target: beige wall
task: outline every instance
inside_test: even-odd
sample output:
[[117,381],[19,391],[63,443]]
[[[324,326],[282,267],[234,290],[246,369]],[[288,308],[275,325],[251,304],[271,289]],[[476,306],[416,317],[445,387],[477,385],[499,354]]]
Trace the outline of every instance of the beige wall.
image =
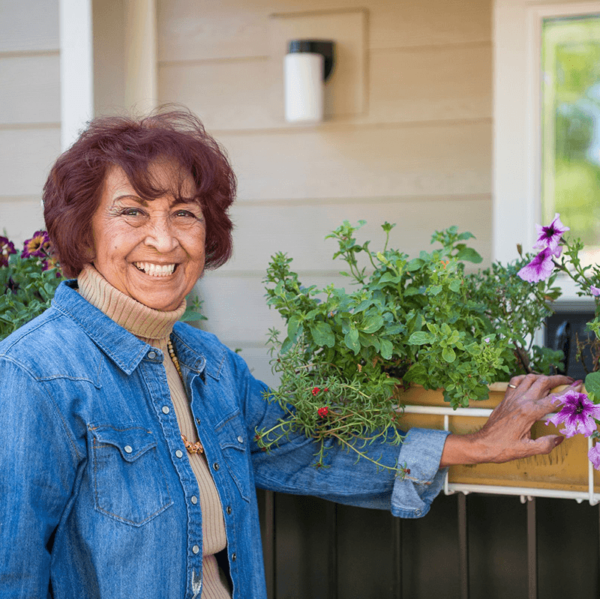
[[58,0],[0,0],[0,234],[6,233],[19,244],[38,228],[44,226],[40,201],[42,187],[50,167],[60,151],[60,102]]
[[[410,254],[428,246],[431,231],[455,224],[477,235],[476,248],[489,260],[491,249],[491,169],[492,89],[491,0],[335,0],[212,0],[158,0],[159,101],[180,102],[193,110],[228,151],[239,178],[239,196],[233,215],[236,225],[234,257],[227,266],[206,275],[200,286],[209,320],[207,327],[231,347],[239,347],[257,375],[270,379],[264,344],[267,328],[280,323],[275,314],[264,306],[262,280],[271,253],[289,251],[305,285],[337,280],[340,267],[331,261],[334,245],[323,237],[345,219],[369,221],[364,236],[381,241],[379,225],[386,220],[397,223],[392,242]],[[287,36],[330,37],[338,41],[338,63],[328,87],[328,120],[319,126],[291,127],[283,119],[281,62]]]

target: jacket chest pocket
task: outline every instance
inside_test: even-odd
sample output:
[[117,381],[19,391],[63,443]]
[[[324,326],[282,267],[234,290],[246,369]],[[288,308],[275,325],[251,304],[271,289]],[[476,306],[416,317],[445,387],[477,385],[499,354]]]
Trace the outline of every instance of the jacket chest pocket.
[[95,509],[108,516],[132,526],[142,526],[173,504],[164,472],[158,459],[155,440],[151,432],[140,426],[128,425],[121,427],[106,425],[90,426],[92,455],[92,475]]
[[245,501],[250,502],[251,498],[253,483],[251,478],[248,455],[248,444],[246,436],[245,428],[242,424],[239,412],[229,419],[223,424],[216,429],[220,447],[230,474],[241,496]]

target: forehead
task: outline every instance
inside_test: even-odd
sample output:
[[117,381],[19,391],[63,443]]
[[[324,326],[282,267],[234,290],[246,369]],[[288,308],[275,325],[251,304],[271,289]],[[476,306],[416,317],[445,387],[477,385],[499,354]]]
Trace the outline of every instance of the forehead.
[[177,163],[172,161],[163,160],[151,163],[146,173],[142,174],[134,183],[120,166],[116,165],[109,167],[105,176],[103,193],[112,196],[124,193],[135,195],[154,197],[158,195],[170,195],[176,198],[184,197],[189,198],[195,197],[196,185],[192,175]]

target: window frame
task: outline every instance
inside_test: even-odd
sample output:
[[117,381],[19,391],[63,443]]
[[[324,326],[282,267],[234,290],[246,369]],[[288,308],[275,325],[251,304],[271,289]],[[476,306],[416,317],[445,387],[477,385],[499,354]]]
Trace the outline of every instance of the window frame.
[[[578,2],[534,2],[530,0],[496,0],[494,7],[494,63],[493,190],[493,226],[492,259],[504,262],[517,258],[516,246],[520,243],[525,251],[531,251],[535,243],[535,224],[541,222],[542,160],[542,23],[545,18],[582,16],[600,13],[600,1]],[[561,311],[576,310],[593,305],[593,299],[578,297],[573,283],[566,277],[559,280],[564,294],[557,304]]]

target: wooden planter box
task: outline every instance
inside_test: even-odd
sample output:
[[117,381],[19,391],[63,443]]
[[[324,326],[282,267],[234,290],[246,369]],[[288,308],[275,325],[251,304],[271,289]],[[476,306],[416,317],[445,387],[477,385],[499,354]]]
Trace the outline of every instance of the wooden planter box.
[[[566,440],[550,454],[523,459],[503,464],[487,464],[454,466],[450,468],[445,487],[446,494],[458,491],[469,492],[488,492],[514,495],[571,498],[581,501],[588,500],[593,504],[600,502],[600,472],[594,471],[587,457],[590,442],[580,434]],[[413,427],[444,429],[460,434],[471,433],[480,429],[486,421],[489,411],[500,403],[507,388],[507,383],[497,383],[490,386],[490,399],[476,403],[468,408],[461,408],[455,411],[445,402],[441,391],[426,390],[418,385],[406,391],[399,391],[399,401],[407,407],[403,419],[403,427],[407,430]],[[536,437],[559,432],[554,425],[540,421],[534,425],[532,435]]]

